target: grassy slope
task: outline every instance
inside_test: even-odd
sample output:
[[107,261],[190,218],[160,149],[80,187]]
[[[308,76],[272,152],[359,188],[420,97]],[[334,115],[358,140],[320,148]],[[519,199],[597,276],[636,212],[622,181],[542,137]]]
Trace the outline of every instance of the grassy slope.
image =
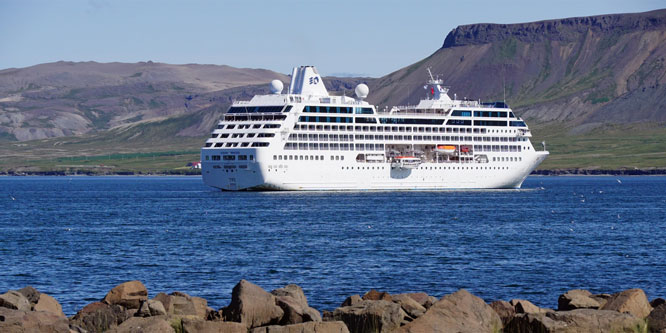
[[663,146],[666,141],[666,129],[662,126],[641,124],[639,125],[606,127],[580,135],[566,134],[568,130],[560,125],[540,125],[532,126],[533,137],[532,141],[537,150],[541,149],[540,142],[545,141],[550,155],[538,169],[567,169],[572,168],[601,169],[666,168],[666,151]]

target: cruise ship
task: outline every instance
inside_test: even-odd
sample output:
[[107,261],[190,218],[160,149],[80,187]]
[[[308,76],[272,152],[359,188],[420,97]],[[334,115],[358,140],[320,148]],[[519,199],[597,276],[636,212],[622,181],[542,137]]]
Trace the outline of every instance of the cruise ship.
[[531,134],[526,124],[504,102],[484,103],[476,101],[451,99],[442,80],[434,78],[428,69],[429,79],[424,87],[426,97],[416,105],[391,107],[379,110],[365,101],[370,89],[363,83],[355,88],[355,97],[330,95],[315,67],[301,66],[293,69],[289,86],[285,94],[282,81],[272,80],[269,95],[255,95],[251,100],[234,102],[213,131],[201,151],[202,178],[206,185],[223,190],[429,190],[460,189],[509,189],[520,188],[524,180],[548,155],[546,150],[537,151],[530,142]]

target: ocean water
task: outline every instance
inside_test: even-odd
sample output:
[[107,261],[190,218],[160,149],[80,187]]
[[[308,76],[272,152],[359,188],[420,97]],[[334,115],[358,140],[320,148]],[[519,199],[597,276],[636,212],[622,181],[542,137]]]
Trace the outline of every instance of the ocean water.
[[207,299],[211,307],[218,308],[228,304],[233,286],[243,278],[270,290],[292,283],[302,286],[311,305],[320,310],[333,310],[349,295],[362,294],[372,288],[393,293],[422,291],[438,297],[465,288],[488,302],[499,299],[524,298],[541,306],[555,308],[559,294],[574,288],[584,288],[596,293],[611,293],[631,288],[644,288],[649,298],[666,297],[666,177],[528,177],[521,190],[422,192],[221,192],[204,186],[199,177],[0,177],[0,292],[30,285],[58,299],[69,316],[88,303],[102,299],[114,285],[137,278],[147,286],[150,298],[159,292],[180,291]]

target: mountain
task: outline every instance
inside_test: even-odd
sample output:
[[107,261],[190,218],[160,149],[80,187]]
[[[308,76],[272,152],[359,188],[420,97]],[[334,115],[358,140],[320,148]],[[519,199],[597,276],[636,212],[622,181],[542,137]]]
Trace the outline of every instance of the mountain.
[[58,62],[17,69],[0,70],[0,138],[22,141],[94,133],[144,121],[152,121],[191,113],[211,106],[220,101],[229,102],[231,97],[242,97],[243,93],[232,89],[236,87],[266,83],[273,79],[288,80],[285,75],[262,69],[240,69],[227,66],[205,65],[173,65],[149,62],[143,62],[134,64],[85,62],[86,63]]
[[520,115],[533,123],[551,122],[567,127],[574,132],[587,132],[602,125],[647,122],[666,122],[666,9],[642,13],[606,15],[560,19],[518,24],[476,24],[460,26],[452,30],[446,37],[441,48],[425,59],[376,80],[371,87],[369,101],[383,105],[399,105],[417,102],[426,93],[419,89],[427,77],[426,68],[431,67],[459,97],[487,100],[506,100]]
[[[323,79],[330,92],[352,94],[355,86],[362,82],[370,86],[369,102],[380,107],[417,103],[426,93],[421,89],[427,78],[427,68],[444,80],[458,98],[505,100],[533,129],[535,143],[545,140],[551,153],[541,168],[629,169],[634,168],[666,168],[666,40],[666,9],[642,13],[603,15],[514,24],[476,24],[459,26],[446,35],[440,48],[423,60],[377,79],[352,77],[329,77]],[[289,83],[288,75],[260,69],[246,69],[212,65],[173,65],[149,62],[133,63],[58,62],[17,69],[0,70],[0,157],[0,170],[44,170],[74,163],[100,163],[89,156],[108,154],[104,164],[124,165],[129,170],[156,170],[155,152],[174,159],[163,163],[164,169],[197,159],[200,145],[233,100],[249,99],[253,95],[268,92],[267,83],[274,79]]]

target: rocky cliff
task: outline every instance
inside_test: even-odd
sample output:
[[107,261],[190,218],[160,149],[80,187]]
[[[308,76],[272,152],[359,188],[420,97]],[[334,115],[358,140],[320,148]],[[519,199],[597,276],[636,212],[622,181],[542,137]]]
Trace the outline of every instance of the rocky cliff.
[[666,9],[643,13],[608,15],[562,19],[518,24],[476,24],[457,27],[446,36],[442,48],[423,60],[379,79],[373,84],[369,101],[383,105],[412,104],[426,94],[420,88],[427,77],[426,67],[430,67],[452,88],[451,94],[456,93],[458,98],[490,100],[506,100],[519,114],[534,123],[553,122],[570,128],[575,132],[582,132],[607,124],[621,124],[641,122],[666,122],[666,69],[664,62],[666,55]]

